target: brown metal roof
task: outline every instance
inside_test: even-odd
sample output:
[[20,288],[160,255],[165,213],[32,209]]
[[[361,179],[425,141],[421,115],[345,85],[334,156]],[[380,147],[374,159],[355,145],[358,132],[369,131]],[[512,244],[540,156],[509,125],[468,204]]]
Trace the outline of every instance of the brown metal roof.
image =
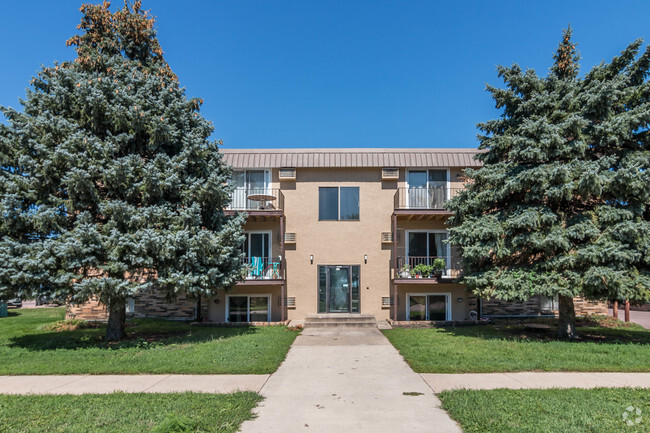
[[480,167],[481,163],[473,158],[481,151],[473,149],[366,149],[220,149],[226,162],[235,168],[252,168],[259,167],[270,168],[293,167],[311,167],[315,168],[328,167],[474,167]]

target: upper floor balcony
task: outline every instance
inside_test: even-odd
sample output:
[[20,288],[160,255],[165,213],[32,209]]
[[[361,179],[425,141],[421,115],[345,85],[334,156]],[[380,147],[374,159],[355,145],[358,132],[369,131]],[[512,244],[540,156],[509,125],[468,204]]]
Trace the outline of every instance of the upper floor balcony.
[[442,280],[452,280],[460,277],[462,272],[461,259],[459,256],[451,255],[445,256],[403,256],[397,257],[394,273],[394,278],[396,283],[411,284],[423,284],[436,282]]
[[398,187],[394,197],[394,209],[396,215],[413,216],[422,215],[426,216],[439,215],[444,218],[452,213],[445,208],[446,203],[463,189],[462,187],[450,187],[448,183],[440,186],[418,187]]
[[244,266],[244,281],[239,284],[252,285],[260,284],[263,285],[281,284],[285,278],[284,273],[283,261],[281,256],[271,257],[259,257],[254,256],[244,258],[242,263]]
[[230,203],[226,208],[226,213],[233,213],[237,211],[245,211],[249,216],[257,219],[261,218],[263,219],[277,217],[282,217],[284,209],[284,196],[279,188],[269,188],[263,187],[259,188],[243,187],[237,187],[231,194],[230,199]]

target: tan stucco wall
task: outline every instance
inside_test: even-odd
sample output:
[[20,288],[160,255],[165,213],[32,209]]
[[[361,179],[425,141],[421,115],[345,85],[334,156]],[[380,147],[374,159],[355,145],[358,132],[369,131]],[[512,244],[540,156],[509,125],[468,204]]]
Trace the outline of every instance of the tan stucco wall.
[[[270,295],[271,321],[281,321],[281,312],[279,304],[280,290],[280,285],[275,286],[238,286],[226,293],[222,293],[217,297],[209,300],[208,311],[209,320],[213,322],[226,322],[226,300],[227,296],[236,295]],[[215,304],[215,299],[219,301]]]
[[[418,284],[410,285],[408,284],[398,285],[398,320],[403,321],[407,320],[407,294],[422,293],[451,293],[451,301],[452,315],[451,320],[467,320],[469,311],[469,294],[466,290],[464,285],[454,284],[434,284],[428,285]],[[462,298],[463,302],[458,302],[458,298]]]
[[[381,245],[381,232],[390,231],[396,183],[381,181],[381,168],[353,169],[308,169],[298,168],[297,181],[290,186],[294,189],[285,188],[286,181],[282,185],[285,198],[286,232],[296,232],[297,243],[291,249],[287,248],[287,295],[296,297],[296,308],[288,312],[290,319],[304,319],[305,315],[317,313],[318,265],[360,265],[360,282],[361,314],[373,314],[378,319],[388,318],[388,310],[381,308],[381,296],[389,296],[390,284],[389,264],[391,256],[390,245]],[[329,186],[359,186],[360,221],[319,221],[319,188]],[[314,263],[310,265],[310,255],[314,255]],[[367,265],[364,261],[364,254],[368,256]]]

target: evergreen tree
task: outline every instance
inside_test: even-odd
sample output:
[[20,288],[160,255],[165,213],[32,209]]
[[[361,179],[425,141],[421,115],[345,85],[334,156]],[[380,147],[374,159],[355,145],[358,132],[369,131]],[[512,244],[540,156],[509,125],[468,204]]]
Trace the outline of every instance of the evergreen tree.
[[464,262],[464,279],[469,289],[482,297],[494,297],[508,301],[521,300],[535,295],[558,296],[560,317],[559,336],[572,338],[575,334],[574,296],[584,295],[591,299],[614,298],[638,300],[648,299],[648,157],[647,128],[649,119],[647,74],[648,52],[634,61],[640,43],[634,43],[612,62],[598,66],[583,79],[578,77],[578,56],[570,28],[565,31],[548,75],[540,78],[533,70],[522,71],[519,66],[499,67],[498,72],[506,84],[505,90],[488,86],[497,107],[503,110],[502,117],[477,125],[486,134],[479,136],[481,153],[478,157],[485,165],[479,170],[467,170],[467,190],[451,201],[448,208],[456,213],[450,220],[450,242],[459,246]]
[[67,41],[78,52],[75,61],[43,68],[34,79],[20,110],[1,107],[10,125],[0,126],[0,237],[0,296],[46,294],[80,304],[94,297],[109,308],[108,339],[121,339],[124,335],[126,299],[142,291],[157,288],[171,300],[181,293],[197,300],[232,286],[241,276],[242,217],[227,218],[222,211],[229,201],[230,168],[223,162],[216,142],[208,140],[213,125],[198,114],[202,100],[188,99],[163,56],[154,28],[154,20],[137,1],[111,13],[109,1],[99,5],[82,5],[81,33]]

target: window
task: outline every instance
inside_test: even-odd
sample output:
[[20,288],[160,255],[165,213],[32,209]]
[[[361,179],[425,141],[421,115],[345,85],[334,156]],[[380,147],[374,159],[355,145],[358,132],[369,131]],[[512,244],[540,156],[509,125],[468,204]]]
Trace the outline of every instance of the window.
[[424,293],[422,294],[408,294],[407,311],[407,317],[409,321],[444,321],[451,320],[451,306],[449,293]]
[[227,321],[231,323],[244,322],[266,322],[270,321],[270,295],[234,295],[227,298]]
[[540,308],[542,312],[551,312],[559,310],[558,305],[558,296],[550,297],[542,295],[541,294],[540,301]]
[[352,220],[359,220],[359,187],[319,187],[319,220],[323,221]]

